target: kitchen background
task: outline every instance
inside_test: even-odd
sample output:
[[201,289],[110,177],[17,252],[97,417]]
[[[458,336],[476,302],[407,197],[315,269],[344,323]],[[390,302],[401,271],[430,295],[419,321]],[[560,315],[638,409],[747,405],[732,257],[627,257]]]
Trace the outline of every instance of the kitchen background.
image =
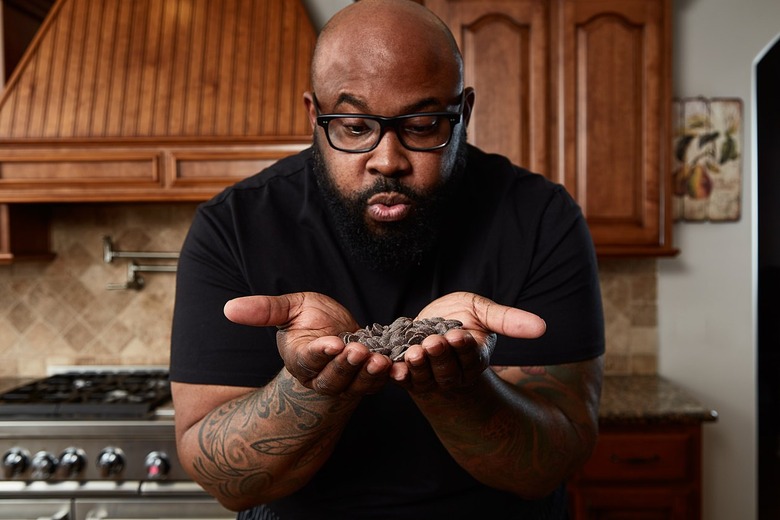
[[[719,413],[719,422],[703,429],[703,518],[717,520],[757,517],[756,306],[756,204],[753,70],[755,61],[780,33],[780,2],[773,0],[674,0],[674,95],[679,96],[736,97],[744,100],[742,219],[731,223],[676,224],[674,240],[681,253],[677,257],[654,260],[611,260],[602,262],[601,271],[607,321],[609,372],[614,373],[656,372],[674,381]],[[179,205],[64,205],[52,207],[52,244],[57,257],[53,262],[0,266],[0,374],[41,374],[47,365],[79,363],[164,364],[167,360],[168,320],[172,306],[174,277],[169,274],[144,274],[148,285],[141,291],[106,291],[105,284],[125,281],[125,262],[103,263],[100,238],[111,234],[118,249],[176,251],[183,239],[195,205]]]

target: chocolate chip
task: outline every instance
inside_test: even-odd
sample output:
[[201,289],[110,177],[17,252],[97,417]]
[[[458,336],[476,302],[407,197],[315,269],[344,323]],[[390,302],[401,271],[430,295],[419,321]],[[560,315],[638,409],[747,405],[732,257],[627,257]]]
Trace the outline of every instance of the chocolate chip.
[[377,352],[389,356],[394,362],[402,359],[405,352],[411,345],[420,344],[425,337],[432,335],[443,335],[449,330],[462,327],[463,323],[458,320],[447,320],[441,317],[420,319],[416,321],[406,317],[399,317],[392,324],[385,326],[376,323],[354,332],[345,332],[339,335],[345,344],[352,342],[358,342],[363,344],[373,352]]

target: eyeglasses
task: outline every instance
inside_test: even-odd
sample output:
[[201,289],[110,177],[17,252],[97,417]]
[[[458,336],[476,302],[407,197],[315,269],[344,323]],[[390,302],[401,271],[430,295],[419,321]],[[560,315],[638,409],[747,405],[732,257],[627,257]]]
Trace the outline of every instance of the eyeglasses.
[[451,140],[455,126],[462,121],[465,95],[461,93],[461,99],[458,112],[434,112],[416,113],[392,117],[387,117],[364,114],[320,114],[319,106],[315,96],[314,100],[318,115],[316,119],[318,125],[324,129],[330,146],[339,151],[351,153],[366,153],[377,147],[387,129],[392,127],[403,147],[413,151],[430,151],[446,147]]

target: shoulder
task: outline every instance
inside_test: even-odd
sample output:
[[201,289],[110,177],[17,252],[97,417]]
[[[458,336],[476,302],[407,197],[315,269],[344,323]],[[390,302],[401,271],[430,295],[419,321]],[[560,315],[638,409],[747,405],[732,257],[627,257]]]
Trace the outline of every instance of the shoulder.
[[554,182],[542,175],[512,163],[508,158],[499,154],[487,153],[469,144],[465,183],[470,194],[477,194],[494,205],[504,203],[516,210],[530,211],[534,210],[543,211],[551,204],[568,208],[577,213],[580,209],[562,184]]
[[[192,228],[199,231],[203,226],[214,229],[221,229],[223,233],[234,233],[240,230],[250,230],[255,235],[261,232],[269,233],[274,229],[286,229],[303,218],[318,220],[322,211],[316,192],[316,182],[313,178],[309,164],[311,153],[309,149],[282,159],[259,172],[225,189],[211,199],[198,206]],[[263,226],[258,226],[258,222],[262,222]]]
[[512,163],[507,157],[499,154],[486,152],[472,145],[468,145],[467,166],[467,175],[481,184],[491,186],[499,185],[504,186],[510,185],[537,192],[548,192],[553,193],[566,190],[561,185],[550,180],[541,174]]
[[307,181],[307,166],[311,156],[311,147],[292,155],[281,159],[264,169],[238,182],[224,190],[203,205],[205,207],[222,204],[249,196],[254,197],[263,192],[271,190],[278,190],[282,192],[294,192],[304,189]]

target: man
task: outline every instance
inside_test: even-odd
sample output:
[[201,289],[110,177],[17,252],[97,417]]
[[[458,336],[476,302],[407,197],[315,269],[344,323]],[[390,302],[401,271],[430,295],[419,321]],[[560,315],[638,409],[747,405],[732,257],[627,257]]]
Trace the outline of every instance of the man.
[[[312,64],[312,91],[303,94],[315,137],[313,147],[239,183],[199,208],[179,261],[172,344],[171,373],[180,459],[193,478],[241,518],[565,518],[565,478],[585,461],[595,443],[604,340],[596,262],[587,228],[578,207],[561,187],[466,144],[465,130],[475,101],[474,90],[463,86],[462,59],[451,34],[438,18],[420,5],[404,0],[362,0],[337,13],[321,32]],[[401,317],[458,319],[463,326],[414,342],[397,362],[357,341],[346,344],[339,335],[373,324],[386,325]]]

